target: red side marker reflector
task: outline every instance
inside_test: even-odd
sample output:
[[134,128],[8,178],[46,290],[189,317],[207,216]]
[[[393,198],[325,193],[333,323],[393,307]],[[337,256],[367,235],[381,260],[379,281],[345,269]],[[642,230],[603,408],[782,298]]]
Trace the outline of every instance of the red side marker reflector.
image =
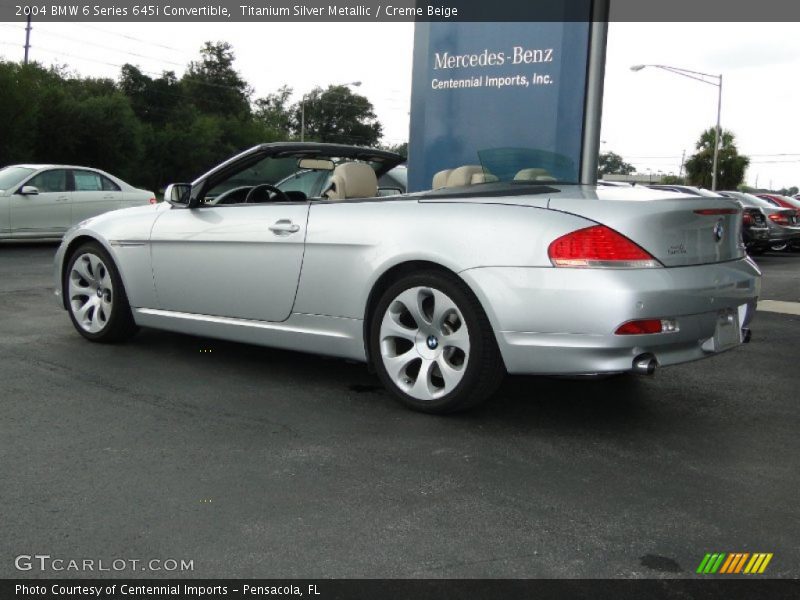
[[155,204],[157,203],[157,199],[155,197],[151,197],[149,200],[149,204]]
[[640,320],[630,321],[622,325],[616,330],[615,334],[620,335],[632,335],[662,333],[662,323],[661,319],[646,319],[644,320]]

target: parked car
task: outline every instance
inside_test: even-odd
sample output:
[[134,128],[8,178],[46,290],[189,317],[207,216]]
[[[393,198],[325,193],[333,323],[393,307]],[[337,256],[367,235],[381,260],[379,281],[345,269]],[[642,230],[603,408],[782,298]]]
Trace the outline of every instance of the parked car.
[[[800,243],[800,219],[791,209],[783,208],[776,203],[751,194],[735,191],[722,191],[722,195],[733,198],[742,203],[745,209],[758,210],[765,215],[768,232],[768,240],[766,246],[775,251],[782,251],[795,244]],[[751,253],[757,253],[766,249],[760,244],[754,244]],[[755,216],[752,223],[756,223]]]
[[87,167],[59,165],[13,165],[0,169],[0,238],[60,238],[69,227],[86,219],[106,212],[124,208],[156,203],[155,195],[151,192],[135,188],[115,176],[100,170]]
[[[275,143],[256,146],[219,165],[190,184],[170,185],[158,209],[135,208],[95,217],[69,230],[56,254],[55,292],[77,331],[91,342],[126,340],[141,326],[328,355],[370,363],[387,389],[408,407],[427,412],[448,412],[472,406],[492,394],[506,373],[561,375],[653,372],[656,368],[709,357],[746,342],[760,289],[760,272],[740,244],[741,206],[730,198],[714,197],[692,202],[674,194],[639,188],[593,187],[523,179],[517,175],[539,169],[522,152],[513,164],[503,154],[508,179],[469,185],[481,168],[469,164],[451,169],[443,189],[391,197],[378,196],[378,179],[404,160],[394,153],[350,146],[306,143]],[[268,183],[252,185],[234,206],[217,201],[241,173],[268,172],[268,161],[295,159],[297,173],[328,168],[330,183],[320,197],[307,197],[301,190],[286,191]],[[491,149],[480,154],[491,161]]]
[[796,210],[800,215],[800,200],[787,196],[776,194],[769,194],[761,193],[756,195],[760,198],[765,199],[785,208]]
[[664,184],[648,184],[646,187],[653,189],[665,191],[670,191],[684,194],[690,196],[713,197],[718,197],[719,194],[706,189],[693,186]]

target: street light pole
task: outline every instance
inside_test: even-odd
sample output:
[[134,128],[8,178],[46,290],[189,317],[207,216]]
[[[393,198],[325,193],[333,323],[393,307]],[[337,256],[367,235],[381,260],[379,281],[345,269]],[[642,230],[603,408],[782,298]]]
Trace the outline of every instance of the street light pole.
[[718,166],[718,159],[720,146],[721,130],[721,123],[720,125],[721,113],[722,85],[722,73],[718,77],[718,96],[717,119],[715,137],[715,146],[713,155],[712,178],[712,191],[717,191]]
[[[718,87],[717,118],[715,136],[715,143],[713,155],[712,178],[712,191],[716,191],[718,178],[718,168],[719,150],[721,134],[721,111],[722,89],[722,74],[718,75],[709,74],[670,66],[653,64],[633,65],[630,69],[637,72],[642,70],[647,67],[657,68],[711,85]],[[716,79],[716,82],[707,80],[707,78]]]
[[[304,143],[305,123],[305,105],[306,101],[307,93],[304,93],[301,99],[301,122],[300,141]],[[347,83],[339,84],[338,83],[338,87],[346,87],[351,86],[356,87],[360,87],[362,82],[360,81],[355,81]]]

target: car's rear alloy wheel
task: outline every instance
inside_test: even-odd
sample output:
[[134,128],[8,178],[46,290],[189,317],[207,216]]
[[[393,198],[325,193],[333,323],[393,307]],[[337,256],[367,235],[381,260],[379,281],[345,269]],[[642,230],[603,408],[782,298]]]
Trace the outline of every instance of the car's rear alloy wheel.
[[63,288],[71,319],[76,329],[85,337],[93,341],[104,342],[119,341],[132,335],[136,329],[122,283],[117,269],[108,253],[97,244],[88,243],[76,250],[69,261]]
[[502,363],[488,320],[478,302],[463,283],[440,273],[432,272],[428,274],[410,276],[392,286],[383,294],[373,318],[371,354],[383,383],[402,401],[413,408],[428,412],[449,412],[466,408],[483,400],[495,390],[503,375]]

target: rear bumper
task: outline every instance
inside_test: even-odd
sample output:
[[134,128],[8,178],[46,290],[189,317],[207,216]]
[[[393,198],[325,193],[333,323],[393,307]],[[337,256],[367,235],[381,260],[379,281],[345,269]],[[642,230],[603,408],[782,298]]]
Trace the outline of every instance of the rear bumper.
[[[760,272],[750,259],[729,262],[688,267],[632,270],[493,267],[473,269],[460,273],[480,298],[492,324],[507,370],[518,374],[578,374],[623,372],[632,370],[634,357],[651,353],[662,366],[697,360],[719,353],[714,341],[720,312],[736,311],[740,328],[749,325],[760,290]],[[679,332],[624,336],[613,334],[620,325],[632,319],[669,318],[678,321]]]
[[744,241],[747,246],[758,245],[768,245],[770,240],[770,231],[768,227],[750,227],[743,229],[743,237]]
[[800,227],[788,227],[776,225],[769,228],[769,242],[781,242],[800,241]]

